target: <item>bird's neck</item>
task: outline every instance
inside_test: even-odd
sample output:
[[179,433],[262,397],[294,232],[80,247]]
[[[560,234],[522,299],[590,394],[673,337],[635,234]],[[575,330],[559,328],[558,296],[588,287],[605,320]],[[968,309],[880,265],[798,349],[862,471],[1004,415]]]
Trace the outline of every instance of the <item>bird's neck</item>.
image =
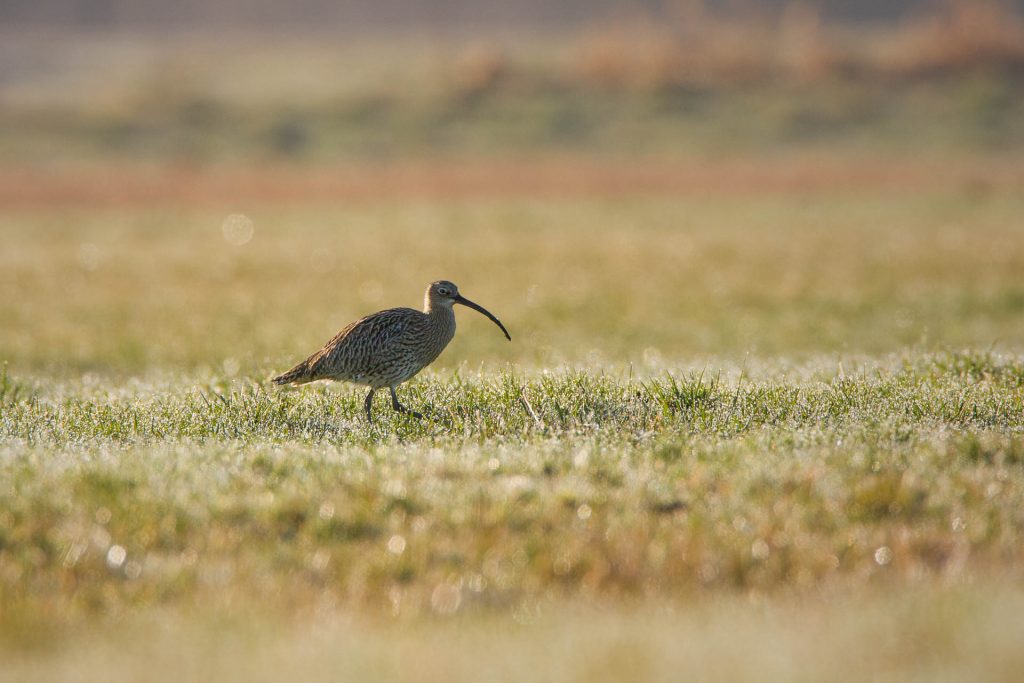
[[441,321],[449,320],[454,321],[454,314],[452,306],[440,305],[433,305],[429,302],[426,302],[424,313],[436,320]]
[[446,343],[454,336],[455,328],[455,316],[452,306],[439,305],[431,306],[428,302],[425,312],[430,318],[440,337],[444,338]]

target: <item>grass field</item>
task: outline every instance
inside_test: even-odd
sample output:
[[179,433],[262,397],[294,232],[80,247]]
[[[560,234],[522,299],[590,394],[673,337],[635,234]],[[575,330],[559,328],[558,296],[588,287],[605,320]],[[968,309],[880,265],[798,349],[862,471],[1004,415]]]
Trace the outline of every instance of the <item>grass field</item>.
[[[899,192],[884,183],[757,186],[750,178],[773,178],[771,162],[738,187],[620,187],[618,191],[491,191],[455,186],[402,198],[384,186],[332,203],[318,193],[262,201],[241,186],[232,202],[197,201],[167,185],[156,199],[124,192],[14,203],[0,215],[0,356],[6,363],[0,383],[0,646],[5,680],[279,680],[674,680],[682,676],[726,680],[1011,680],[1019,670],[1024,464],[1024,207],[1016,174],[941,176]],[[430,418],[419,423],[378,406],[376,426],[364,424],[360,390],[343,386],[274,391],[264,379],[320,345],[349,319],[384,306],[417,304],[427,281],[446,276],[504,320],[513,337],[511,345],[482,317],[460,310],[460,333],[435,367],[399,391]]]
[[[11,372],[63,375],[180,371],[262,377],[313,350],[356,316],[391,305],[419,305],[426,283],[445,276],[504,320],[514,337],[509,345],[485,318],[461,315],[463,330],[437,367],[499,370],[511,361],[521,368],[553,368],[565,363],[645,372],[673,368],[800,361],[815,356],[850,356],[964,348],[1018,351],[1024,335],[1021,175],[956,175],[908,191],[876,161],[883,183],[845,189],[846,177],[812,191],[772,186],[771,161],[731,191],[732,176],[720,173],[722,191],[694,189],[644,191],[642,182],[627,191],[577,189],[564,196],[501,195],[500,191],[450,188],[418,198],[376,196],[368,189],[342,202],[287,200],[266,203],[243,192],[230,204],[175,201],[175,195],[114,197],[113,203],[48,204],[46,198],[0,215],[5,247],[0,259],[0,316],[7,323],[0,339],[0,355],[11,363]],[[815,164],[807,162],[802,177],[814,177]],[[116,188],[122,181],[114,174],[103,181]],[[562,164],[561,173],[571,179],[574,167]]]
[[[0,49],[0,680],[23,681],[662,681],[1016,681],[1023,667],[1024,537],[1024,113],[1022,20],[996,3],[960,3],[894,27],[834,27],[797,2],[774,25],[719,17],[683,2],[675,19],[536,39],[338,41],[329,36],[66,34],[3,31]],[[362,415],[363,390],[343,385],[273,388],[266,379],[308,355],[355,317],[390,306],[419,306],[427,282],[446,277],[508,326],[511,344],[485,318],[460,308],[458,335],[438,362],[398,392],[425,420],[394,414],[379,396],[372,427]]]

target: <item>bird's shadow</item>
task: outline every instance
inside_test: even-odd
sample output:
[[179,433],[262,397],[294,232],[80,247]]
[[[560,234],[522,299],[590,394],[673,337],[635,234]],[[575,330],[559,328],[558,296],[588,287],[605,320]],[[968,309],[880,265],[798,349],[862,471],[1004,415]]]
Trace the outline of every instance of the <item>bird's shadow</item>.
[[403,441],[407,439],[425,436],[443,436],[451,433],[455,429],[454,421],[450,416],[429,406],[425,406],[421,409],[422,417],[397,412],[386,417],[375,414],[373,422],[368,422],[362,414],[357,414],[328,418],[316,416],[294,418],[288,422],[292,436],[304,441],[323,442],[339,444],[367,441],[378,443],[394,438]]
[[360,427],[356,418],[327,419],[318,416],[314,417],[297,418],[287,421],[293,437],[305,441],[339,443],[350,442],[353,436],[359,433]]

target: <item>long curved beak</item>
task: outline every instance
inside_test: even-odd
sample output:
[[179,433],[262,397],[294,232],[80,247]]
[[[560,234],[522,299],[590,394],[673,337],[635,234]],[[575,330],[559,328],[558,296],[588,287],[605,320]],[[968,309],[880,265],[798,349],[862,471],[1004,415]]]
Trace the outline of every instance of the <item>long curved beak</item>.
[[501,329],[507,339],[511,342],[511,337],[502,323],[491,313],[481,306],[467,299],[460,295],[456,295],[454,302],[471,308],[481,313],[487,317]]

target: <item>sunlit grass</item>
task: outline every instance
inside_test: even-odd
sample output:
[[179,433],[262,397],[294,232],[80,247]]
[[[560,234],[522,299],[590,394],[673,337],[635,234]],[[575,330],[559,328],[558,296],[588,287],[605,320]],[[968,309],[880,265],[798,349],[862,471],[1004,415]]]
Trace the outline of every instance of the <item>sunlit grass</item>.
[[[15,369],[57,374],[87,371],[131,373],[150,367],[270,374],[307,355],[355,317],[389,306],[420,306],[425,284],[446,277],[504,320],[514,339],[509,345],[485,319],[468,310],[459,310],[460,332],[438,365],[550,367],[564,363],[632,364],[640,370],[745,358],[799,358],[821,353],[876,354],[914,346],[923,350],[968,347],[1018,349],[1024,336],[1024,259],[1021,197],[1007,191],[980,195],[970,190],[944,195],[744,195],[740,197],[530,200],[368,201],[306,207],[253,205],[219,208],[24,209],[0,214],[5,247],[0,254],[0,353]],[[253,221],[252,239],[237,247],[224,238],[225,219],[242,212]]]
[[583,373],[423,381],[408,387],[404,400],[434,417],[421,421],[383,410],[375,427],[365,424],[356,392],[273,392],[243,381],[113,389],[79,382],[49,388],[4,381],[0,559],[4,602],[30,614],[43,610],[60,624],[128,608],[191,605],[241,610],[256,592],[264,605],[291,615],[325,601],[394,614],[471,612],[567,598],[605,601],[753,590],[766,595],[816,587],[928,582],[988,573],[1018,577],[1024,489],[1019,475],[1024,456],[1024,370],[1019,359],[972,355],[907,358],[901,370],[865,366],[852,376],[797,380],[724,380],[695,376],[624,380]]
[[[826,361],[743,377],[732,369],[639,379],[575,372],[429,377],[403,388],[406,403],[426,410],[434,419],[419,421],[381,409],[375,427],[364,423],[358,390],[269,391],[253,378],[160,379],[115,386],[92,379],[62,381],[5,375],[0,385],[0,643],[10,672],[30,671],[54,681],[73,668],[89,679],[132,680],[153,661],[165,661],[156,679],[221,671],[259,681],[301,671],[310,679],[477,680],[479,671],[494,671],[494,680],[534,680],[522,666],[545,668],[544,680],[618,680],[628,672],[648,680],[675,680],[680,671],[719,672],[732,680],[787,680],[809,671],[834,680],[856,680],[871,673],[1005,676],[1018,662],[1012,607],[1020,596],[999,586],[1020,580],[1024,495],[1024,365],[1019,357],[984,354],[911,355],[840,369]],[[867,653],[846,661],[849,648]]]
[[[10,676],[54,680],[101,671],[103,680],[135,680],[161,662],[156,678],[192,678],[400,680],[674,680],[687,671],[734,680],[859,680],[874,676],[999,680],[1019,668],[1016,625],[1024,520],[1024,307],[1021,199],[1006,187],[969,187],[949,191],[726,194],[714,197],[465,198],[226,206],[22,207],[0,215],[0,603],[0,649]],[[507,324],[513,343],[468,309],[459,311],[460,332],[436,365],[399,390],[403,403],[428,415],[422,422],[393,412],[381,396],[371,427],[362,412],[363,389],[345,386],[270,387],[265,378],[310,353],[353,317],[388,306],[418,305],[427,281],[448,277]]]

